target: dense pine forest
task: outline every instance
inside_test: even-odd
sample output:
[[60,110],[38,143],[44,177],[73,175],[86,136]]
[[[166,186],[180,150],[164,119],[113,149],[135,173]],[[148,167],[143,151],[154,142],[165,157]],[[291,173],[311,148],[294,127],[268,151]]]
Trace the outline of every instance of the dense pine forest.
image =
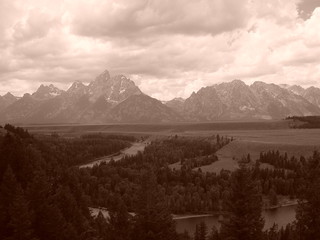
[[[159,240],[163,239],[228,240],[307,240],[320,239],[320,155],[315,152],[312,158],[291,158],[276,151],[261,153],[259,160],[255,162],[248,156],[241,161],[239,170],[234,172],[222,171],[218,174],[201,172],[200,167],[218,160],[215,152],[233,140],[219,135],[208,138],[191,138],[176,136],[152,141],[144,151],[116,162],[104,163],[92,168],[77,168],[79,164],[85,163],[95,158],[116,153],[129,146],[136,138],[128,136],[94,135],[66,138],[54,134],[50,136],[33,136],[21,128],[7,125],[1,129],[0,142],[0,239],[80,239]],[[285,228],[280,229],[275,225],[267,231],[263,231],[264,223],[261,213],[267,198],[268,206],[276,205],[278,195],[299,199],[296,221]],[[225,216],[220,229],[210,229],[203,223],[198,226],[194,235],[176,233],[174,221],[171,214],[194,214],[196,213],[221,213]],[[92,217],[88,207],[104,207],[108,209],[110,217],[106,220],[100,212],[97,217]],[[171,169],[170,164],[179,162],[181,169]],[[273,167],[261,168],[261,164],[267,164]]]

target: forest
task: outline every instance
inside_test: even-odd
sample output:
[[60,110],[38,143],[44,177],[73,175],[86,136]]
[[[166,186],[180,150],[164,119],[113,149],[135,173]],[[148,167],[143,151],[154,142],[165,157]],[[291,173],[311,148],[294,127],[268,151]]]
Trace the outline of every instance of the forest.
[[320,128],[320,116],[289,116],[291,117],[287,117],[286,120],[293,120],[293,123],[289,126],[292,128],[305,128],[309,129]]
[[[217,161],[216,151],[233,140],[218,135],[207,138],[191,138],[176,136],[166,139],[154,140],[142,151],[135,156],[125,157],[120,161],[101,164],[92,168],[77,168],[79,164],[87,162],[97,157],[113,154],[130,145],[136,139],[130,136],[90,135],[72,138],[65,138],[54,134],[50,136],[33,136],[23,129],[6,124],[0,138],[0,239],[124,239],[128,240],[167,239],[223,240],[232,239],[298,240],[320,239],[320,156],[316,151],[311,158],[291,158],[276,151],[261,153],[260,159],[254,163],[249,156],[243,160],[239,170],[234,172],[222,171],[218,174],[212,173],[203,173],[198,167]],[[276,225],[269,230],[263,231],[264,221],[261,215],[265,198],[269,199],[270,204],[277,204],[277,195],[285,195],[291,198],[298,198],[297,221],[280,230]],[[178,234],[175,230],[175,225],[171,214],[205,213],[220,212],[227,216],[222,222],[220,229],[209,229],[201,223],[192,237],[188,233]],[[95,218],[91,216],[88,207],[104,207],[108,209],[110,217],[106,219],[100,214]],[[169,164],[180,162],[181,169],[170,169]],[[274,168],[259,168],[262,163],[272,165]]]

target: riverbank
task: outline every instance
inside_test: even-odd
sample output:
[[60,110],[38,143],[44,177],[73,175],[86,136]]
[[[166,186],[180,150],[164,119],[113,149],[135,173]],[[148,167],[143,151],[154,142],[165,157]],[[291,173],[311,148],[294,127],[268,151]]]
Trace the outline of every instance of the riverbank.
[[281,208],[283,207],[296,206],[298,205],[298,202],[294,202],[290,203],[284,204],[268,207],[269,208],[264,208],[264,210],[271,210]]
[[[193,235],[194,231],[195,231],[196,225],[202,222],[206,223],[209,230],[214,226],[217,228],[219,228],[221,224],[221,220],[223,220],[223,216],[214,214],[199,214],[197,215],[182,215],[178,218],[174,218],[176,224],[176,228],[177,232],[182,233],[185,231],[189,232],[190,235]],[[288,224],[293,222],[296,218],[295,217],[296,206],[284,206],[274,210],[262,210],[262,216],[265,222],[264,225],[264,230],[270,229],[274,224],[277,224],[279,228],[284,227]]]
[[[289,199],[288,197],[284,196],[279,196],[279,203],[276,205],[272,206],[268,205],[269,203],[270,202],[264,203],[262,210],[265,211],[274,210],[287,207],[293,206],[297,206],[298,204],[298,199]],[[186,215],[180,214],[182,215],[176,214],[172,214],[173,220],[190,219],[194,218],[213,217],[222,216],[227,214],[226,212],[222,211],[217,211],[215,212],[210,212],[198,214],[184,214]]]
[[[220,223],[225,213],[221,212],[219,213],[197,214],[190,214],[182,215],[172,214],[173,219],[176,223],[176,228],[178,232],[183,233],[186,229],[191,235],[194,232],[196,224],[198,224],[201,222],[205,222],[210,229],[213,226],[219,227]],[[262,215],[265,220],[265,224],[264,228],[265,230],[271,228],[274,224],[278,224],[279,228],[284,227],[289,223],[293,222],[295,219],[295,209],[296,209],[294,205],[286,205],[288,206],[283,206],[276,209],[267,209],[263,210]],[[109,217],[109,213],[107,209],[101,207],[96,208],[88,207],[92,217],[97,217],[100,212],[107,220]],[[128,213],[132,216],[136,215],[133,213]]]
[[211,217],[219,215],[221,215],[217,213],[215,214],[203,214],[187,215],[178,215],[172,214],[173,221],[174,220],[188,219],[195,218]]
[[92,160],[91,161],[84,164],[82,164],[77,167],[82,168],[83,168],[88,166],[94,163],[98,163],[111,159],[111,158],[119,156],[121,153],[121,151],[108,155],[96,158]]
[[79,166],[79,168],[91,168],[96,165],[98,165],[103,162],[107,163],[111,161],[112,160],[117,161],[121,160],[124,156],[130,156],[135,155],[140,151],[144,151],[144,149],[148,143],[147,141],[142,141],[144,142],[135,142],[129,147],[125,148],[119,152],[109,155],[102,157],[100,157],[90,162]]
[[[206,213],[200,214],[180,214],[182,215],[176,214],[172,214],[173,221],[174,220],[185,220],[190,219],[201,218],[214,217],[219,218],[227,214],[226,212],[221,211],[217,211],[215,212]],[[275,206],[269,207],[264,207],[262,210],[266,212],[267,211],[277,210],[283,208],[289,207],[293,207],[298,205],[298,201],[299,200],[295,199],[287,203],[283,203]],[[108,211],[106,208],[100,207],[97,208],[89,207],[90,212],[92,216],[96,217],[97,216],[100,211],[106,219],[107,217],[108,219],[109,215]],[[134,216],[134,213],[129,213],[133,216]]]
[[286,196],[282,196],[281,195],[277,196],[278,200],[278,204],[274,205],[270,205],[270,202],[268,198],[266,196],[263,200],[263,210],[270,210],[277,209],[283,207],[294,206],[298,205],[298,199],[291,199]]

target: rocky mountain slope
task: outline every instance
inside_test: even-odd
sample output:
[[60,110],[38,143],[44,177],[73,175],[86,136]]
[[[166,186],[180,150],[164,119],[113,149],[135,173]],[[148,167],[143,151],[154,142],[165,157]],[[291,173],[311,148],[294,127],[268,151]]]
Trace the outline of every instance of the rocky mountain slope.
[[320,115],[320,89],[313,87],[305,89],[299,86],[280,85],[258,82],[248,85],[240,80],[218,84],[202,88],[198,92],[194,92],[186,99],[178,98],[165,102],[160,101],[142,93],[133,81],[122,75],[110,76],[109,71],[104,71],[87,85],[77,81],[72,84],[68,90],[64,91],[52,85],[47,86],[41,85],[35,93],[25,95],[19,99],[9,93],[0,97],[0,122],[27,123],[84,123],[97,124],[122,122],[133,123],[190,122],[204,122],[222,120],[237,120],[280,119],[292,115],[306,116],[311,115]]
[[16,101],[19,99],[13,95],[9,92],[8,93],[2,96],[0,96],[0,111],[4,109],[15,102]]
[[34,123],[97,123],[120,122],[170,122],[181,121],[182,119],[177,113],[157,100],[142,93],[135,83],[123,75],[111,76],[108,71],[104,71],[88,85],[86,85],[78,81],[74,82],[67,91],[63,91],[52,85],[47,86],[41,85],[35,93],[31,94],[25,94],[22,98],[4,106],[0,111],[0,122]]
[[[297,115],[301,116],[312,115],[316,115],[320,114],[320,110],[316,96],[320,97],[320,88],[318,93],[304,93],[300,95],[288,86],[282,86],[274,84],[268,84],[261,82],[256,82],[251,85],[247,85],[243,82],[239,80],[215,85],[208,87],[202,88],[196,93],[194,93],[188,98],[178,107],[170,101],[165,104],[184,116],[185,120],[190,121],[204,121],[227,120],[264,119],[280,119],[290,115]],[[309,92],[308,89],[302,92]]]

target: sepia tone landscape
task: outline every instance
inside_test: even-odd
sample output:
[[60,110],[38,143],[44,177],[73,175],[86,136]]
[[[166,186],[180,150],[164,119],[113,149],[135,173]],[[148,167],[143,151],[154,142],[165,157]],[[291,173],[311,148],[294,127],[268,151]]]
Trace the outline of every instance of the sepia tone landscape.
[[47,86],[42,85],[32,94],[27,93],[21,97],[15,97],[9,92],[0,98],[0,109],[1,115],[0,122],[43,124],[64,124],[68,123],[77,124],[136,123],[169,123],[227,121],[244,121],[282,119],[291,116],[307,116],[320,114],[320,88],[312,87],[305,89],[299,86],[268,84],[260,81],[247,86],[242,80],[234,80],[227,83],[223,83],[201,88],[198,92],[193,92],[187,99],[175,98],[169,101],[161,101],[145,94],[136,86],[134,82],[123,75],[110,76],[107,69],[87,85],[79,81],[75,82],[66,90],[62,90],[52,85]]
[[27,0],[0,0],[0,239],[7,240],[267,240],[320,240],[320,59],[320,2],[316,0],[203,0],[199,1],[115,0]]

